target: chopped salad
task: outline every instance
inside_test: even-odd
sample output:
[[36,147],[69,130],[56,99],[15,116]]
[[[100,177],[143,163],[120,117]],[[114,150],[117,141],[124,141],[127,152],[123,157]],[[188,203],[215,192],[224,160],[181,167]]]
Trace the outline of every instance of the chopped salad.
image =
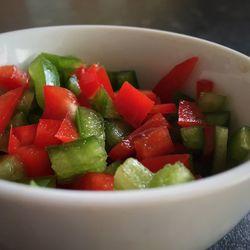
[[107,71],[101,64],[84,64],[80,59],[70,56],[61,56],[42,52],[30,63],[27,73],[14,65],[5,65],[0,67],[0,178],[33,186],[83,190],[120,190],[141,189],[168,186],[188,182],[222,172],[246,160],[250,151],[250,127],[244,125],[231,134],[230,127],[230,112],[227,108],[227,97],[214,91],[216,83],[208,79],[199,79],[196,83],[196,97],[191,97],[182,92],[199,60],[199,57],[191,57],[175,66],[150,90],[140,89],[135,70],[126,69],[116,72]]

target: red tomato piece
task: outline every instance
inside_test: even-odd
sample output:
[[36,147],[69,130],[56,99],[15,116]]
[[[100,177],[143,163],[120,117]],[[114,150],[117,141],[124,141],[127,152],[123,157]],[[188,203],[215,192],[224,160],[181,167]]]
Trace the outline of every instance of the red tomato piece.
[[163,103],[167,103],[173,101],[173,97],[176,92],[183,88],[185,84],[190,76],[198,60],[198,57],[192,57],[177,65],[173,68],[171,69],[169,73],[162,78],[158,84],[154,87],[153,92],[160,98]]
[[150,90],[140,90],[142,93],[152,100],[155,104],[159,104],[160,102],[160,101],[156,94]]
[[169,103],[165,104],[158,104],[154,105],[151,111],[149,112],[152,113],[158,113],[167,114],[176,113],[177,111],[176,104],[172,103]]
[[114,101],[115,106],[119,114],[121,114],[127,122],[131,125],[136,128],[140,126],[140,124],[144,121],[147,116],[147,115],[151,110],[154,104],[155,103],[137,89],[127,82],[125,82],[117,93],[117,94]]
[[18,148],[22,145],[21,144],[17,137],[13,134],[13,128],[11,128],[10,131],[9,139],[8,148],[8,153],[11,154],[11,155],[16,153]]
[[167,164],[173,164],[177,162],[177,161],[181,162],[190,170],[192,170],[191,158],[190,154],[169,154],[171,155],[166,155],[162,156],[149,158],[141,160],[141,163],[151,171],[154,173],[155,173],[165,166]]
[[97,64],[92,64],[92,65],[84,70],[82,70],[76,74],[79,78],[79,84],[82,92],[85,96],[87,99],[91,99],[97,92],[100,88],[102,85],[112,99],[113,97],[114,99],[114,93],[108,76],[104,68],[102,67]]
[[79,105],[87,108],[91,108],[91,106],[88,101],[84,94],[81,92],[77,97],[77,98]]
[[169,128],[170,125],[162,114],[159,113],[154,115],[141,126],[134,131],[123,140],[112,148],[109,154],[110,159],[114,160],[121,160],[125,159],[130,156],[132,156],[135,154],[134,141],[135,139],[139,137],[148,130],[151,130],[152,128],[163,127],[165,127],[164,126]]
[[114,190],[114,176],[110,175],[111,174],[99,173],[88,173],[83,176],[77,179],[73,184],[73,188],[79,190],[84,190],[103,191],[110,191]]
[[22,96],[24,89],[25,88],[21,87],[19,88],[18,88],[11,90],[0,96],[0,135],[8,125],[15,110]]
[[135,139],[134,143],[137,159],[141,160],[146,158],[159,156],[167,154],[174,152],[174,145],[173,143],[167,127],[157,127],[159,128],[155,128],[148,130],[138,138]]
[[61,141],[57,138],[55,136],[58,131],[60,127],[62,122],[57,120],[41,119],[40,119],[38,124],[37,129],[35,140],[35,145],[36,145],[43,148],[44,147],[48,146],[53,145],[61,144]]
[[6,65],[4,66],[0,66],[0,88],[1,88],[8,91],[9,90],[10,90],[21,87],[28,88],[29,84],[29,78],[26,72],[23,71],[17,67],[13,65]]
[[48,154],[43,148],[40,148],[34,145],[31,145],[27,146],[22,146],[18,148],[16,153],[20,158],[24,165],[24,169],[28,177],[35,177],[52,175],[53,173],[49,159]]
[[213,92],[214,86],[214,82],[209,80],[204,79],[198,80],[196,83],[196,95],[198,99],[200,97],[200,93],[203,92]]
[[66,116],[64,120],[62,122],[56,134],[55,133],[55,137],[64,143],[67,142],[73,141],[79,138],[79,136],[76,129],[74,124],[72,120],[71,120],[69,116]]
[[70,114],[72,118],[73,117],[76,111],[78,102],[76,97],[71,91],[61,87],[53,86],[44,86],[44,93],[45,105],[44,112],[42,118],[49,119],[59,120],[63,120],[67,114]]
[[36,137],[37,124],[33,124],[31,125],[21,126],[13,128],[12,127],[12,132],[14,135],[19,141],[22,146],[29,145],[33,144],[34,143],[35,135]]
[[178,123],[181,127],[198,126],[204,125],[205,123],[203,119],[204,117],[201,111],[197,105],[196,104],[196,103],[183,100],[179,102],[178,119]]

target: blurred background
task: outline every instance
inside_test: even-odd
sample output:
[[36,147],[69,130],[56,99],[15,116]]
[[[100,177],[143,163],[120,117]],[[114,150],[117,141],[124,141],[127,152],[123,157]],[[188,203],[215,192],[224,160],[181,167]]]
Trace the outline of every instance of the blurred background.
[[[250,56],[250,0],[88,0],[0,0],[1,5],[0,12],[0,33],[20,29],[35,27],[58,25],[81,24],[99,24],[116,25],[137,26],[164,30],[176,32],[203,38],[232,48]],[[243,250],[250,249],[250,213],[233,230],[214,246],[211,248],[212,250],[231,249]],[[204,214],[210,211],[208,207],[208,211],[204,211]]]
[[140,0],[48,0],[0,0],[2,4],[0,11],[0,32],[32,27],[72,24],[98,24],[121,25],[145,27],[166,30],[195,36],[219,43],[237,50],[250,56],[250,34],[249,30],[250,24],[250,0]]

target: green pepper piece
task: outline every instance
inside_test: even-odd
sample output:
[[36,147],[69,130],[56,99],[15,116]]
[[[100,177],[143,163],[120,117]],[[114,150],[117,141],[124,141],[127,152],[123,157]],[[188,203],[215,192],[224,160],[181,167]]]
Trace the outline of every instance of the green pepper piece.
[[40,187],[55,188],[56,186],[56,180],[55,176],[44,176],[42,177],[34,178],[30,179],[26,179],[19,182],[25,184],[35,187]]
[[121,190],[136,189],[144,189],[148,187],[153,175],[150,170],[143,166],[140,162],[133,158],[129,158],[121,165],[120,165],[116,171],[114,178],[114,183],[115,189]]
[[213,173],[218,173],[224,170],[225,170],[227,157],[227,152],[228,134],[228,128],[219,126],[216,126],[215,129],[215,144],[214,149],[213,168]]
[[62,56],[44,52],[44,53],[41,54],[42,56],[51,62],[55,65],[59,73],[60,73],[61,79],[64,82],[68,81],[67,80],[74,71],[76,69],[83,65],[82,61],[78,58],[71,56]]
[[182,138],[183,139],[183,143],[186,148],[193,150],[202,150],[204,143],[204,129],[201,127],[186,127],[180,129]]
[[25,90],[22,98],[19,103],[19,104],[16,109],[17,112],[20,111],[26,114],[28,114],[31,109],[34,98],[34,92],[30,90]]
[[231,137],[229,141],[229,155],[232,160],[237,163],[241,163],[242,162],[246,159],[249,154],[250,150],[250,127],[248,127],[244,126],[237,130]]
[[0,135],[0,152],[4,152],[7,153],[8,151],[9,135],[9,129],[5,129]]
[[83,107],[78,107],[77,111],[76,112],[76,124],[79,134],[81,138],[86,138],[92,136],[96,136],[104,147],[105,143],[105,132],[104,121],[101,115],[95,111],[94,110]]
[[109,150],[110,149],[121,141],[129,134],[133,131],[132,127],[122,120],[106,120],[105,123],[106,144],[106,148]]
[[114,106],[113,101],[106,91],[102,86],[97,92],[94,97],[90,100],[90,103],[93,109],[100,113],[104,118],[118,118],[119,116]]
[[107,166],[104,172],[105,173],[113,175],[115,175],[116,172],[118,168],[121,164],[121,163],[120,161],[116,161]]
[[150,187],[160,187],[184,183],[192,181],[195,179],[193,175],[188,168],[186,168],[181,162],[177,162],[174,164],[168,164],[166,165],[154,175],[150,183]]
[[44,106],[44,98],[43,89],[44,85],[59,86],[60,86],[60,78],[57,70],[55,66],[51,62],[41,55],[37,56],[30,65],[28,70],[34,85],[36,98],[38,104],[42,109]]
[[22,162],[15,156],[11,155],[5,155],[0,157],[0,179],[15,181],[23,179],[25,176]]
[[10,125],[14,126],[12,127],[17,127],[27,125],[28,121],[27,120],[27,115],[23,112],[19,111],[21,112],[16,112],[13,116],[11,120]]
[[63,180],[65,181],[74,177],[82,174],[86,172],[103,172],[106,166],[106,162],[107,156],[106,152],[104,148],[96,137],[92,136],[84,139],[79,139],[74,141],[57,146],[52,146],[48,148],[49,157],[52,163],[52,168],[56,174],[59,180]]
[[205,119],[206,122],[210,124],[220,126],[224,126],[228,127],[230,122],[230,112],[228,111],[223,111],[219,112],[208,112],[204,113]]
[[81,91],[80,88],[77,77],[75,76],[77,75],[74,75],[70,76],[68,80],[67,79],[65,87],[71,91],[77,96],[79,95]]
[[225,104],[226,104],[226,96],[219,95],[211,92],[202,92],[198,100],[198,105],[204,113],[205,112],[215,112],[219,111],[223,109]]

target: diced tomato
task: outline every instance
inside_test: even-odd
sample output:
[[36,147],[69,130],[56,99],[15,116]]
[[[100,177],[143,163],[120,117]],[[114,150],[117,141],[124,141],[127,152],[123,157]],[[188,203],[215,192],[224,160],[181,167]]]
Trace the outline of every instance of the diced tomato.
[[150,90],[140,90],[141,92],[149,98],[156,104],[160,104],[160,101],[156,94]]
[[149,112],[152,113],[158,113],[167,114],[176,113],[177,111],[176,104],[172,103],[167,103],[169,104],[158,104],[154,105],[151,111]]
[[114,99],[114,93],[108,76],[104,68],[100,66],[97,64],[92,64],[90,67],[86,68],[80,72],[76,73],[79,78],[79,84],[82,92],[85,96],[88,99],[92,98],[100,88],[102,85],[112,99],[113,97]]
[[38,124],[37,129],[35,140],[35,145],[36,145],[43,148],[44,147],[48,146],[53,145],[61,144],[61,141],[57,138],[55,136],[58,131],[60,127],[62,122],[57,120],[41,119],[40,119]]
[[84,94],[81,92],[77,97],[77,98],[79,105],[87,108],[91,108],[91,106],[88,101]]
[[169,73],[162,78],[158,84],[154,87],[153,91],[160,98],[163,103],[167,103],[173,101],[173,97],[176,92],[183,88],[185,84],[190,76],[198,60],[198,57],[192,57],[177,65],[173,68],[171,69]]
[[146,159],[146,158],[159,156],[171,153],[175,152],[174,151],[174,145],[173,143],[167,127],[163,127],[153,128],[153,129],[146,131],[141,137],[134,139],[134,143],[137,159],[141,160],[142,159]]
[[58,130],[55,135],[55,137],[64,143],[67,142],[73,141],[79,138],[79,136],[76,129],[74,124],[72,120],[71,120],[69,116],[66,116],[64,120],[62,122]]
[[125,159],[130,156],[132,156],[135,154],[134,141],[137,138],[143,135],[147,130],[151,130],[152,128],[163,127],[169,127],[170,126],[163,115],[159,113],[154,115],[141,126],[134,131],[123,140],[119,143],[114,146],[109,153],[109,156],[111,160],[121,160]]
[[31,125],[21,126],[13,128],[12,127],[12,132],[16,137],[19,141],[22,146],[29,145],[33,144],[36,134],[37,124],[33,124]]
[[157,157],[149,158],[141,160],[141,163],[151,171],[154,173],[155,173],[165,166],[167,164],[173,164],[177,162],[178,161],[183,163],[188,169],[192,170],[191,158],[190,154],[169,154],[171,155],[166,155]]
[[196,103],[183,100],[179,102],[178,118],[178,122],[179,126],[183,127],[196,126],[200,126],[204,124],[203,115],[201,111],[197,105],[196,104]]
[[28,88],[29,84],[29,78],[26,72],[23,71],[17,67],[13,65],[7,65],[3,66],[0,66],[0,88],[8,91],[9,90],[10,90],[21,87]]
[[8,148],[8,153],[11,154],[11,155],[16,153],[18,148],[22,145],[21,144],[17,137],[13,134],[13,128],[11,128],[10,131],[9,139]]
[[24,89],[23,87],[21,87],[11,90],[0,96],[0,135],[8,125],[15,110],[22,96]]
[[40,148],[34,145],[30,145],[28,146],[22,146],[18,148],[16,153],[20,158],[24,165],[24,168],[26,173],[28,177],[35,177],[52,175],[54,173],[53,172],[51,168],[49,159],[48,154],[43,148]]
[[73,184],[73,188],[79,190],[83,190],[102,191],[110,191],[114,190],[114,176],[110,175],[111,174],[99,173],[88,173],[83,176],[77,179]]
[[174,152],[179,154],[182,153],[186,153],[188,150],[187,149],[183,144],[179,143],[174,143],[174,149],[175,147]]
[[69,114],[73,117],[76,111],[78,102],[76,96],[69,90],[61,87],[53,86],[44,86],[44,93],[45,105],[44,112],[42,118],[46,119],[63,120],[67,114]]
[[212,157],[210,156],[212,155],[214,148],[215,132],[215,128],[214,126],[210,126],[206,125],[208,126],[204,126],[204,139],[205,139],[204,143],[204,147],[203,152],[204,156]]
[[124,82],[117,94],[114,101],[115,106],[119,114],[121,114],[127,122],[136,128],[140,126],[140,125],[145,119],[147,115],[151,110],[154,104],[152,100],[151,100],[137,89],[127,82]]
[[214,88],[214,82],[209,80],[204,79],[198,80],[196,83],[196,95],[198,99],[200,97],[200,93],[203,92],[212,92]]

